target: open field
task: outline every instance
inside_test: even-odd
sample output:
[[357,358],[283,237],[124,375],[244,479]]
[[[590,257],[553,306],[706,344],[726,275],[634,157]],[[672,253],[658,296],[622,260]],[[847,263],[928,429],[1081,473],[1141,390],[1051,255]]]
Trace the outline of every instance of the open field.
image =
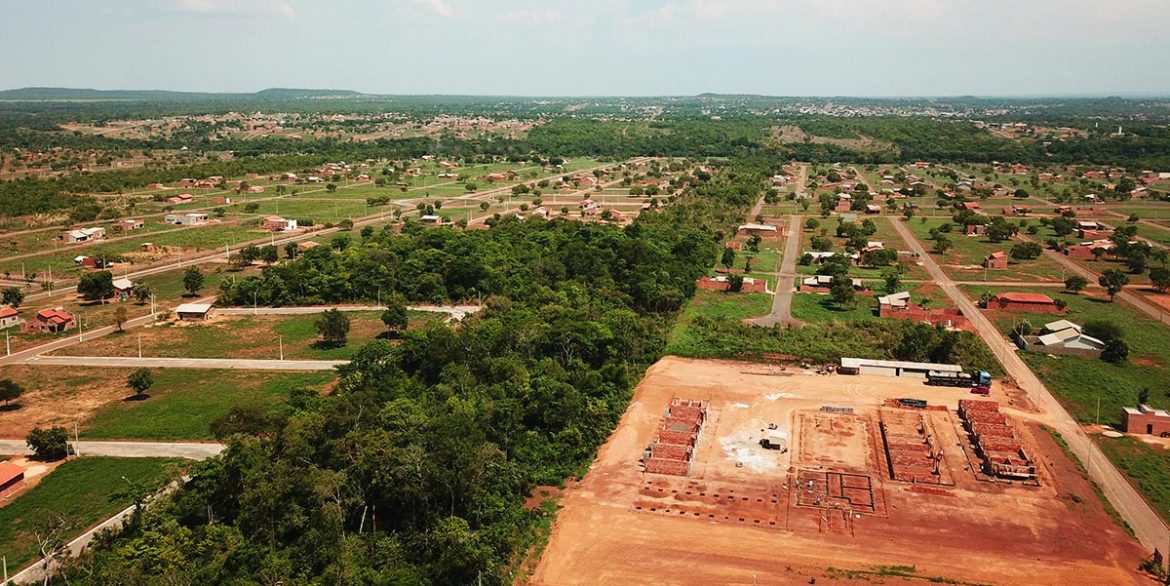
[[0,411],[0,438],[24,438],[33,427],[64,426],[72,432],[76,424],[82,436],[93,439],[145,439],[158,440],[211,438],[209,423],[238,405],[272,410],[285,401],[289,390],[300,388],[323,389],[337,377],[331,372],[301,373],[285,373],[167,369],[153,369],[154,383],[143,400],[132,399],[126,380],[131,370],[114,368],[77,371],[41,366],[11,365],[0,367],[0,378],[12,379],[27,390],[16,408]]
[[[348,344],[338,347],[323,345],[315,329],[316,315],[281,316],[277,315],[221,315],[206,323],[185,323],[167,322],[142,328],[123,334],[113,334],[91,342],[72,346],[55,353],[60,355],[83,356],[138,356],[140,337],[144,357],[268,359],[279,359],[283,343],[283,356],[288,359],[336,360],[349,358],[365,343],[385,334],[386,330],[378,312],[345,312],[351,323]],[[413,327],[440,318],[439,314],[420,312],[409,312]]]
[[717,291],[699,290],[685,307],[672,331],[669,344],[673,346],[677,344],[685,345],[689,343],[685,338],[688,332],[687,325],[697,319],[727,319],[742,320],[767,314],[771,308],[773,296],[761,293],[740,293],[736,294]]
[[177,470],[183,461],[175,459],[86,457],[63,463],[31,489],[0,509],[0,555],[5,555],[10,573],[38,558],[36,532],[43,533],[53,518],[63,519],[67,528],[61,535],[66,541],[103,519],[134,503],[131,488],[123,478],[127,478],[134,486],[149,490],[162,485],[170,477],[169,470]]
[[[631,404],[583,480],[565,494],[549,543],[530,582],[539,585],[596,584],[832,584],[890,574],[924,581],[971,584],[1146,584],[1135,570],[1144,552],[1111,519],[1089,485],[1048,435],[1016,420],[1015,430],[1038,463],[1039,486],[988,481],[977,471],[954,409],[957,400],[968,396],[958,390],[926,387],[914,380],[867,376],[818,376],[805,371],[773,372],[759,364],[666,358],[651,368],[636,390]],[[707,415],[686,477],[643,472],[640,460],[673,398],[707,401]],[[938,452],[938,472],[928,484],[893,480],[883,427],[902,421],[920,421]],[[925,399],[948,410],[915,411],[881,406],[888,399],[907,396]],[[771,423],[788,432],[788,452],[765,450],[758,443]],[[852,409],[852,413],[822,411],[823,404]],[[996,384],[992,399],[1010,403]]]
[[915,218],[906,223],[947,273],[956,280],[1021,281],[1060,282],[1064,275],[1059,264],[1055,261],[1044,256],[1031,260],[1018,261],[1009,258],[1009,265],[1007,269],[987,270],[981,266],[982,260],[991,253],[997,251],[1008,252],[1015,242],[1011,241],[995,243],[982,236],[967,236],[962,233],[963,227],[953,225],[954,229],[948,236],[954,246],[945,254],[939,254],[933,251],[933,242],[929,237],[929,230],[951,221]]
[[1129,436],[1118,438],[1108,438],[1096,436],[1097,443],[1110,459],[1130,480],[1141,492],[1163,519],[1170,522],[1170,441],[1159,438],[1145,438],[1139,439]]

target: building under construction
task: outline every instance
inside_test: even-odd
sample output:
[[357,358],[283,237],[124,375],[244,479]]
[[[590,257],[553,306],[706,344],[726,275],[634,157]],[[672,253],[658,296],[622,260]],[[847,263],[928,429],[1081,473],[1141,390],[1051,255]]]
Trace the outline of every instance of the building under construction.
[[970,434],[976,455],[982,459],[984,470],[989,475],[1007,479],[1027,481],[1036,481],[1036,463],[1027,454],[1013,426],[1006,416],[999,411],[999,405],[992,401],[960,400],[958,412],[963,421],[964,428]]
[[643,457],[646,472],[679,476],[689,476],[691,462],[707,415],[707,401],[674,398],[667,410],[664,418],[658,428],[655,440],[647,447]]

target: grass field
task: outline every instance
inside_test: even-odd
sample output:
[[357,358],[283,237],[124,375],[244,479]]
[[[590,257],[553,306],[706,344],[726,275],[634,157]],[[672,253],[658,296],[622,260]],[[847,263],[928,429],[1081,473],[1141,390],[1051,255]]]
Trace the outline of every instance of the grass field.
[[1131,437],[1113,438],[1099,437],[1097,442],[1112,462],[1117,465],[1140,491],[1164,520],[1170,523],[1170,451],[1162,447],[1155,447]]
[[[1119,326],[1130,349],[1129,361],[1116,365],[1093,359],[1063,356],[1051,358],[1044,354],[1020,351],[1020,355],[1055,394],[1078,421],[1090,423],[1095,421],[1097,400],[1100,399],[1102,423],[1119,422],[1122,407],[1136,405],[1138,392],[1143,388],[1150,388],[1149,404],[1161,408],[1170,408],[1170,347],[1165,341],[1170,330],[1118,301],[1111,303],[1102,298],[1059,292],[1053,289],[1030,289],[1012,287],[1011,291],[1030,291],[1039,292],[1067,302],[1069,311],[1064,318],[1082,325],[1089,321],[1109,321]],[[994,312],[989,315],[1001,331],[1008,333],[1019,320],[1027,320],[1035,329],[1061,317],[1020,313]],[[985,291],[1003,290],[979,286],[971,286],[962,288],[975,300]]]
[[852,306],[844,308],[839,307],[832,301],[831,296],[808,293],[794,293],[792,308],[793,317],[805,322],[812,323],[836,321],[845,322],[863,320],[869,321],[880,319],[875,316],[876,302],[873,298],[860,296],[856,297]]
[[767,294],[751,293],[731,294],[717,291],[699,290],[683,310],[671,333],[669,347],[684,346],[691,342],[685,339],[688,334],[688,325],[698,318],[742,320],[748,318],[763,316],[771,310],[773,297]]
[[284,402],[290,390],[300,388],[320,389],[336,378],[333,372],[296,373],[271,373],[169,369],[153,370],[155,382],[147,399],[113,401],[100,408],[84,425],[82,436],[93,439],[175,440],[211,439],[210,423],[234,407],[247,406],[273,411]]
[[967,236],[962,233],[963,227],[951,224],[954,229],[948,236],[954,247],[942,256],[933,250],[933,242],[929,237],[929,230],[944,223],[951,223],[950,220],[914,218],[906,224],[922,242],[928,251],[951,277],[960,280],[1015,281],[1030,281],[1059,282],[1064,274],[1058,262],[1044,256],[1032,260],[1018,261],[1009,258],[1008,269],[986,270],[981,267],[982,260],[991,253],[997,251],[1008,252],[1015,243],[1011,241],[995,243],[982,236]]
[[[349,358],[364,344],[383,334],[386,330],[377,312],[346,312],[351,324],[347,345],[337,347],[321,345],[315,327],[316,315],[278,316],[252,315],[221,316],[205,324],[162,325],[136,330],[131,333],[110,335],[86,344],[75,345],[58,352],[63,355],[138,356],[138,337],[141,336],[144,356],[161,357],[278,359],[283,345],[283,354],[286,359],[332,360]],[[409,316],[413,326],[442,317],[435,313],[411,312]]]
[[38,546],[34,534],[58,516],[66,521],[68,530],[62,537],[67,541],[90,526],[134,503],[129,491],[133,488],[122,479],[127,478],[135,487],[156,488],[164,484],[184,461],[174,459],[86,457],[63,463],[34,487],[0,510],[0,554],[6,557],[9,571],[13,572],[38,558]]

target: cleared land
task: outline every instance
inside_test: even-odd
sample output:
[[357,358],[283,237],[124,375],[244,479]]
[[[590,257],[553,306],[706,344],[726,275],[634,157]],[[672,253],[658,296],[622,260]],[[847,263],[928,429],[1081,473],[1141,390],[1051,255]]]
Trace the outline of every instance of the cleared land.
[[274,411],[285,401],[290,390],[297,388],[326,389],[336,377],[333,373],[301,373],[297,374],[168,369],[152,370],[155,382],[144,400],[134,400],[126,382],[130,369],[94,369],[74,370],[49,367],[19,365],[0,368],[0,378],[9,378],[26,388],[26,393],[14,407],[0,412],[0,437],[24,438],[33,427],[64,426],[72,432],[76,422],[83,437],[94,439],[207,439],[211,437],[209,426],[212,421],[235,407],[249,406]]
[[[909,411],[880,406],[889,399],[911,395],[953,409],[958,399],[970,397],[956,389],[929,388],[914,380],[879,377],[816,376],[803,371],[773,374],[757,364],[665,358],[649,370],[622,419],[580,485],[569,490],[532,580],[536,584],[805,584],[900,576],[940,582],[1015,584],[1147,584],[1134,570],[1144,553],[1111,519],[1090,487],[1052,439],[1017,418],[1016,427],[1039,464],[1040,486],[986,482],[973,472],[969,449],[952,411]],[[708,416],[698,441],[689,478],[644,473],[639,462],[671,400],[676,397],[709,401]],[[923,414],[941,452],[940,465],[946,472],[934,486],[891,480],[879,425],[890,412]],[[758,443],[771,422],[789,432],[789,452],[763,450]],[[853,413],[823,413],[823,405],[853,408]],[[992,399],[1010,403],[997,384]]]
[[45,534],[46,528],[58,521],[65,529],[60,536],[66,540],[98,522],[133,503],[132,488],[123,478],[128,479],[132,485],[149,491],[163,484],[169,478],[168,469],[176,470],[185,462],[176,459],[87,457],[66,462],[44,478],[38,485],[0,509],[0,555],[6,556],[10,573],[38,558],[36,533]]

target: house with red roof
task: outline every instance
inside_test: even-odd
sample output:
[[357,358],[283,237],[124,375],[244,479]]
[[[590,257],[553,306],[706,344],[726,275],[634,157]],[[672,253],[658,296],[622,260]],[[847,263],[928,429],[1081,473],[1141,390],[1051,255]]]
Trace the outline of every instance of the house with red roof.
[[20,322],[19,314],[13,307],[4,306],[0,308],[0,329],[5,329],[19,324]]
[[39,311],[30,319],[24,322],[21,331],[27,333],[60,333],[76,327],[76,317],[61,307],[56,307]]
[[1020,311],[1034,313],[1063,314],[1065,310],[1057,305],[1056,301],[1045,294],[1025,292],[1005,292],[993,296],[987,303],[987,309],[997,309],[1009,311]]

